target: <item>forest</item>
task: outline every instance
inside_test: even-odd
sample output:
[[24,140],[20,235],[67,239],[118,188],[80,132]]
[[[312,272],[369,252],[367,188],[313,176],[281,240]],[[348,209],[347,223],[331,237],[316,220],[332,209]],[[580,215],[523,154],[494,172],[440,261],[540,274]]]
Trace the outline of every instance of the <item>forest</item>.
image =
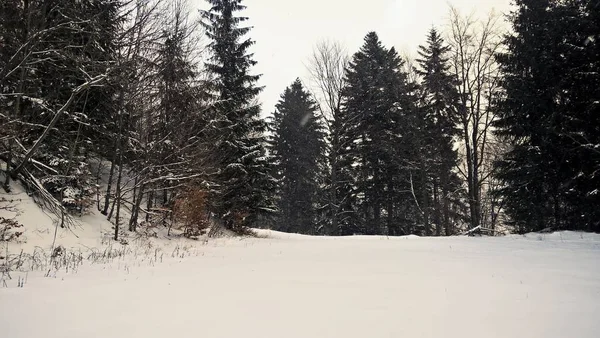
[[[253,71],[252,47],[255,43],[242,0],[207,0],[207,10],[199,10],[185,0],[1,0],[0,9],[0,176],[4,194],[16,183],[21,184],[43,209],[59,218],[61,227],[73,227],[79,216],[96,209],[114,224],[114,238],[157,225],[181,230],[189,238],[226,229],[242,235],[257,227],[310,235],[389,235],[447,236],[476,233],[492,235],[538,231],[573,230],[600,232],[600,2],[596,0],[514,0],[513,12],[479,19],[449,7],[449,25],[429,30],[414,58],[402,55],[393,47],[384,45],[376,32],[365,32],[363,47],[353,52],[335,40],[315,41],[312,57],[306,63],[310,76],[290,82],[274,108],[260,105],[261,77]],[[7,229],[20,226],[12,219],[0,218],[0,240],[6,240]],[[14,207],[0,192],[0,209]]]

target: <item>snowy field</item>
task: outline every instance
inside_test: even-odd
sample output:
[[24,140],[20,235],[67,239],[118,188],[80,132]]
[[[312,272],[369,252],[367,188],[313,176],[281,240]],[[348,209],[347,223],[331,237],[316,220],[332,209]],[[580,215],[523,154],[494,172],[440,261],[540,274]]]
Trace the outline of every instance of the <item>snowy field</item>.
[[0,288],[0,336],[8,338],[175,337],[271,337],[275,338],[310,337],[479,337],[600,337],[600,236],[567,232],[545,235],[512,236],[501,238],[392,238],[378,237],[318,238],[267,232],[268,238],[212,240],[206,243],[199,242],[193,254],[180,258],[170,256],[154,264],[117,260],[107,264],[84,265],[75,273],[58,273],[54,279],[30,273],[24,288],[18,288],[12,279],[8,288]]

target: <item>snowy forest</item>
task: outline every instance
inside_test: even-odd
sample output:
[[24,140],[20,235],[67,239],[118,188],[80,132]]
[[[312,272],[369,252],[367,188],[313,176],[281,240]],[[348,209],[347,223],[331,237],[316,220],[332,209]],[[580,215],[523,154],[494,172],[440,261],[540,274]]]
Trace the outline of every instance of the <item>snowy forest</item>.
[[[393,47],[385,46],[375,32],[365,32],[363,47],[353,52],[334,40],[315,41],[313,52],[306,64],[310,76],[290,82],[274,108],[260,105],[261,75],[254,72],[253,39],[243,0],[207,0],[207,10],[200,10],[184,0],[1,0],[0,9],[0,167],[3,191],[0,195],[0,209],[19,207],[3,196],[18,181],[42,208],[59,219],[61,227],[69,228],[83,215],[95,209],[113,223],[115,241],[125,232],[139,232],[152,225],[176,229],[189,238],[224,230],[244,234],[257,227],[311,235],[390,235],[447,236],[470,233],[497,234],[557,230],[600,231],[600,3],[596,0],[514,0],[513,12],[476,19],[450,7],[448,25],[430,29],[414,58],[402,55]],[[0,241],[9,240],[21,224],[13,219],[0,218]]]

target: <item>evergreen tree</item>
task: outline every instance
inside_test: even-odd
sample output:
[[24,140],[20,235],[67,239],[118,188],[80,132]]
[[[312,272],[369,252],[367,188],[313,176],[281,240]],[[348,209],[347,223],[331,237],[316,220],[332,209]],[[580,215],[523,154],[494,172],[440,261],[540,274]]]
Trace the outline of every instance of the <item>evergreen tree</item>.
[[[121,5],[119,1],[111,0],[91,0],[76,2],[59,0],[51,1],[42,1],[39,14],[43,18],[39,23],[44,27],[61,27],[48,34],[44,42],[40,44],[41,58],[49,58],[48,62],[41,62],[37,68],[35,80],[40,81],[28,87],[36,93],[31,97],[43,97],[46,106],[56,112],[69,98],[73,89],[97,75],[106,73],[112,66],[115,58],[116,48],[114,41],[119,25],[117,15]],[[58,121],[55,132],[51,133],[40,149],[37,159],[43,163],[47,163],[60,174],[46,174],[42,181],[46,188],[54,194],[61,197],[63,204],[81,209],[90,206],[93,193],[93,184],[88,159],[89,151],[105,148],[99,144],[108,139],[97,126],[100,122],[106,124],[110,118],[110,112],[114,110],[114,87],[106,84],[94,87],[79,95],[69,108],[68,114]],[[33,103],[30,118],[38,123],[47,125],[52,116]],[[96,149],[88,145],[98,145]]]
[[[23,2],[19,0],[8,0],[0,3],[0,46],[0,90],[0,137],[1,141],[0,156],[7,164],[7,174],[10,170],[10,164],[14,162],[13,157],[13,151],[16,139],[23,130],[14,122],[18,120],[23,111],[22,98],[18,93],[22,93],[24,85],[24,80],[26,73],[26,69],[17,69],[18,65],[23,62],[26,57],[28,50],[19,51],[20,47],[28,42],[28,35],[26,15],[29,11],[28,2]],[[6,191],[10,191],[10,175],[6,175],[3,186]]]
[[256,102],[257,96],[262,88],[256,86],[259,76],[250,74],[250,68],[256,63],[248,52],[249,47],[254,43],[251,39],[243,39],[251,28],[239,26],[248,18],[234,15],[245,8],[241,0],[207,0],[212,8],[202,12],[203,24],[211,41],[210,48],[212,52],[211,61],[206,64],[208,71],[214,75],[214,81],[210,89],[216,103],[216,113],[215,130],[220,139],[215,148],[216,153],[220,158],[213,197],[214,209],[218,217],[222,219],[227,228],[234,229],[250,225],[257,220],[261,213],[273,211],[272,194],[275,182],[269,171],[268,161],[265,155],[265,137],[266,123],[260,117],[260,107]]
[[319,231],[317,227],[319,220],[320,191],[323,175],[324,154],[326,146],[322,121],[317,115],[315,103],[298,78],[282,95],[273,117],[271,154],[274,161],[274,173],[279,183],[277,194],[278,200],[278,209],[280,213],[278,228],[283,231],[311,234],[315,234]]
[[560,136],[565,139],[569,145],[567,152],[568,163],[572,165],[572,169],[563,180],[568,183],[569,190],[567,196],[564,227],[591,231],[600,232],[600,195],[600,54],[600,2],[595,0],[577,1],[566,2],[564,28],[570,28],[565,48],[570,71],[566,72],[563,81],[562,92],[564,96],[561,100],[565,106],[566,124]]
[[458,189],[460,183],[457,176],[453,171],[458,161],[458,155],[453,145],[454,139],[458,132],[456,125],[457,118],[456,116],[458,95],[454,78],[449,72],[450,66],[447,54],[450,49],[444,42],[436,29],[432,29],[428,36],[426,46],[419,46],[418,73],[422,79],[420,94],[423,102],[422,111],[422,134],[419,138],[425,143],[420,147],[420,154],[423,158],[421,170],[425,176],[430,176],[430,187],[424,187],[426,192],[423,202],[431,198],[431,208],[433,212],[433,222],[436,227],[436,235],[442,235],[442,227],[446,235],[451,235],[453,231],[450,222],[450,205],[457,200],[451,194]]
[[[410,210],[414,205],[406,192],[410,174],[411,154],[415,150],[411,146],[406,123],[414,111],[414,104],[406,74],[402,70],[403,62],[393,48],[389,50],[382,46],[376,33],[372,32],[365,37],[365,43],[358,52],[354,54],[347,71],[342,118],[344,129],[345,146],[340,153],[342,162],[353,182],[343,199],[352,205],[346,208],[354,217],[343,233],[354,233],[377,234],[383,233],[398,234],[408,230]],[[398,208],[404,205],[403,210]]]
[[353,121],[344,109],[339,108],[333,111],[329,135],[329,152],[328,165],[330,174],[326,181],[326,186],[325,191],[329,196],[330,204],[326,213],[330,223],[326,230],[327,235],[349,235],[357,232],[356,221],[357,223],[355,208],[356,200],[355,189],[352,165],[354,158],[351,154],[353,139],[347,129],[352,125]]
[[499,192],[505,201],[508,214],[520,232],[544,229],[548,227],[556,229],[576,229],[600,231],[598,210],[596,206],[600,204],[600,183],[597,173],[600,157],[597,150],[600,139],[600,121],[598,115],[598,35],[600,31],[598,24],[598,6],[597,1],[516,0],[517,9],[511,16],[514,33],[506,38],[507,52],[498,57],[505,77],[503,85],[507,95],[498,108],[500,118],[497,124],[500,134],[511,141],[512,148],[504,159],[498,163],[499,177],[506,185]]
[[[28,158],[9,162],[22,162],[24,167],[38,177],[44,188],[66,205],[80,211],[88,205],[93,191],[87,159],[91,142],[90,117],[103,114],[112,95],[101,86],[90,88],[72,97],[74,90],[94,77],[106,73],[110,66],[114,51],[112,44],[117,23],[116,13],[120,5],[119,1],[112,0],[82,1],[76,3],[62,0],[30,0],[16,3],[12,8],[16,13],[15,21],[11,25],[17,39],[12,39],[7,51],[14,51],[23,46],[22,55],[17,55],[20,65],[7,80],[14,83],[12,95],[15,99],[12,117],[21,121],[22,128],[19,133],[19,143],[27,149],[36,149],[29,156],[39,165],[32,165]],[[9,153],[14,154],[13,158],[19,158],[22,148],[9,145]],[[41,126],[49,126],[57,114],[59,118],[48,133]],[[65,115],[56,113],[64,106]]]

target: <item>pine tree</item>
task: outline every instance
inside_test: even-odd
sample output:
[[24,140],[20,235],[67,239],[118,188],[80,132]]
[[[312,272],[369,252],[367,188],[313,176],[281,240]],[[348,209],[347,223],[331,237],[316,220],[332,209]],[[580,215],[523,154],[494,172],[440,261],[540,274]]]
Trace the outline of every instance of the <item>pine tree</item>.
[[255,101],[262,88],[256,86],[259,76],[250,74],[251,67],[256,64],[248,50],[254,42],[250,39],[244,39],[244,35],[249,32],[250,27],[239,27],[247,18],[234,15],[245,8],[241,0],[207,0],[212,8],[202,12],[203,24],[211,41],[210,48],[212,52],[211,61],[206,64],[208,71],[214,75],[213,85],[210,89],[216,102],[216,113],[215,130],[220,139],[216,146],[216,154],[220,156],[219,170],[215,177],[216,185],[213,196],[214,208],[217,216],[223,220],[226,227],[234,230],[252,224],[258,220],[261,213],[270,211],[274,208],[271,198],[275,182],[269,171],[268,159],[265,155],[265,137],[266,123],[260,117],[260,107]]
[[[70,1],[29,0],[17,3],[15,32],[18,39],[13,39],[9,51],[24,46],[23,55],[16,55],[20,65],[13,73],[17,80],[13,88],[16,92],[13,118],[26,122],[20,126],[29,125],[19,132],[19,143],[28,149],[28,158],[21,158],[13,162],[19,162],[18,170],[24,168],[38,177],[44,188],[63,204],[81,212],[89,204],[92,191],[89,168],[86,160],[89,152],[91,116],[104,110],[101,106],[106,100],[107,95],[99,85],[72,96],[74,90],[94,77],[105,74],[110,66],[111,54],[115,50],[110,48],[116,20],[116,10],[120,2],[112,0],[84,1],[74,3]],[[9,153],[14,154],[13,158],[20,158],[22,149],[9,145]],[[55,116],[59,117],[47,133],[41,126],[48,126]],[[66,114],[57,113],[64,105]],[[34,160],[39,165],[31,165],[30,159]],[[12,176],[17,176],[17,172],[11,172]]]
[[596,1],[545,1],[521,0],[516,2],[517,9],[511,16],[514,34],[506,38],[507,52],[499,56],[504,76],[503,86],[507,95],[498,107],[500,118],[497,124],[501,135],[511,140],[512,148],[504,159],[498,163],[499,177],[506,185],[499,191],[505,201],[508,213],[518,230],[522,232],[543,229],[547,227],[558,229],[600,230],[596,205],[600,204],[599,183],[597,171],[600,158],[598,151],[600,121],[598,117],[598,55],[597,39],[599,32],[597,21],[592,19],[594,15],[598,18],[598,6]]
[[458,155],[453,145],[454,139],[458,132],[456,127],[457,115],[456,117],[458,95],[454,78],[450,73],[449,59],[446,55],[450,49],[444,42],[436,29],[432,29],[428,36],[426,45],[419,47],[419,57],[417,61],[420,68],[416,71],[422,77],[421,92],[423,105],[422,124],[423,128],[421,138],[424,142],[420,153],[424,158],[422,170],[426,176],[430,176],[431,187],[426,187],[433,195],[427,194],[426,198],[430,198],[432,202],[433,220],[436,227],[436,235],[440,236],[443,228],[446,235],[450,235],[453,233],[450,222],[450,204],[457,198],[453,198],[452,193],[458,189],[460,182],[453,170],[458,161]]
[[278,201],[279,219],[278,230],[308,234],[314,234],[318,233],[320,194],[324,166],[325,136],[322,122],[317,115],[315,103],[298,78],[293,84],[284,91],[274,113],[272,127],[272,141],[271,152],[274,162],[274,173],[279,183],[277,191]]
[[[397,219],[407,215],[406,210],[398,211],[399,204],[409,208],[413,205],[405,192],[408,181],[411,151],[406,123],[414,108],[406,73],[402,71],[403,62],[393,48],[389,50],[382,46],[376,33],[372,32],[365,37],[365,43],[353,57],[348,67],[344,94],[345,100],[342,115],[345,147],[341,151],[342,163],[354,183],[346,193],[343,200],[353,204],[346,208],[355,216],[344,233],[355,233],[376,234],[385,233],[398,234],[407,230],[407,223]],[[404,216],[399,215],[404,211]]]

